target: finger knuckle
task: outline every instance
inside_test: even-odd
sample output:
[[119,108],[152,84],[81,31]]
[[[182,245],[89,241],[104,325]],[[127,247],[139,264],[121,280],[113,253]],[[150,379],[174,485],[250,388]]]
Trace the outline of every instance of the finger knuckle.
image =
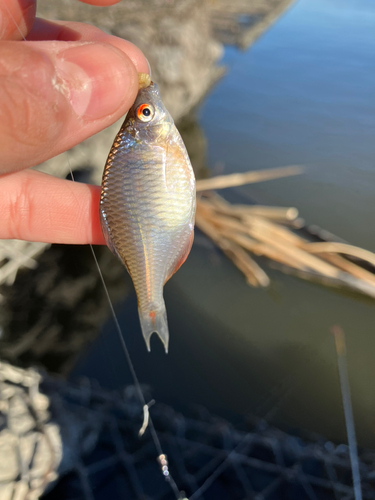
[[9,199],[8,210],[8,235],[9,233],[13,239],[23,239],[26,233],[30,233],[30,215],[32,212],[32,198],[29,185],[27,179],[21,179],[18,184],[17,189],[13,191]]
[[[43,55],[34,50],[27,50],[26,53],[19,54],[18,48],[13,56],[15,58],[12,66],[9,61],[10,55],[9,51],[1,55],[0,62],[0,109],[1,127],[14,144],[25,146],[39,147],[44,144],[48,144],[55,139],[60,130],[59,123],[61,112],[61,106],[59,102],[59,96],[51,84],[54,73],[53,64]],[[52,122],[55,126],[51,127]]]

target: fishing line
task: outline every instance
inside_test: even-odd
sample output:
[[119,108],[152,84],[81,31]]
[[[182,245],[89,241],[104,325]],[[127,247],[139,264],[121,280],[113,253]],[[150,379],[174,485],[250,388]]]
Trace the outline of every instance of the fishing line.
[[[182,498],[179,490],[170,472],[169,472],[167,459],[162,449],[160,441],[148,410],[149,406],[146,402],[132,361],[125,341],[123,337],[122,331],[115,312],[105,281],[92,245],[90,244],[90,248],[98,270],[105,292],[106,296],[116,328],[117,333],[125,355],[139,398],[142,404],[144,414],[147,415],[148,426],[155,446],[158,454],[158,461],[164,477],[171,486],[177,500]],[[143,424],[141,430],[142,430],[144,426]]]
[[[157,460],[158,462],[165,480],[169,483],[174,494],[175,494],[176,500],[181,500],[182,498],[181,493],[169,470],[167,458],[163,450],[149,411],[150,404],[146,403],[139,380],[137,375],[128,349],[111,299],[96,255],[92,244],[89,244],[105,293],[120,342],[124,352],[133,381],[135,387],[140,401],[142,405],[144,415],[147,415],[147,421],[154,444],[158,454]],[[68,163],[72,181],[75,182],[73,172],[69,160]],[[146,418],[144,419],[141,430],[145,431],[144,427]]]
[[[100,277],[116,328],[117,333],[125,355],[138,396],[143,408],[143,412],[145,416],[141,429],[143,434],[145,430],[144,427],[146,422],[150,430],[151,436],[158,454],[157,460],[161,469],[162,474],[167,482],[168,482],[177,500],[183,499],[182,493],[180,491],[169,470],[167,458],[163,450],[149,411],[149,406],[146,402],[133,364],[117,318],[100,266],[92,245],[89,244]],[[5,7],[11,19],[22,37],[23,41],[26,41],[26,39],[6,3],[5,2]],[[69,160],[68,163],[72,181],[75,182],[73,172]]]
[[16,28],[20,34],[24,41],[26,41],[26,39],[17,23],[10,10],[6,3],[4,3],[6,9],[9,15],[9,16],[13,22]]

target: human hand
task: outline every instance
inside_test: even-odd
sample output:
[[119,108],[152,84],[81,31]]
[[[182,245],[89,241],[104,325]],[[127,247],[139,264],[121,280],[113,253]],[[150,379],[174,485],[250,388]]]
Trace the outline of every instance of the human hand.
[[[27,168],[34,166],[70,148],[113,123],[126,113],[134,101],[138,90],[138,72],[149,73],[148,63],[141,51],[129,42],[106,34],[93,26],[70,22],[51,22],[35,18],[36,0],[0,0],[0,234],[0,239],[13,238],[51,243],[104,244],[99,221],[99,188],[53,177]],[[112,5],[120,0],[80,0],[93,5]]]

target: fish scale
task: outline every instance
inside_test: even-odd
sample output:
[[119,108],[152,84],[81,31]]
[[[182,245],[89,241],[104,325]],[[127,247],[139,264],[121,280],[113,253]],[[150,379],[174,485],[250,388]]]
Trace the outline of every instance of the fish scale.
[[[150,338],[153,332],[157,332],[167,351],[169,336],[163,293],[163,285],[180,266],[188,255],[192,244],[195,212],[195,181],[193,171],[185,147],[170,115],[163,105],[156,84],[152,83],[147,87],[141,89],[120,130],[116,137],[108,158],[103,175],[100,209],[101,224],[107,244],[126,266],[131,276],[137,293],[139,314],[142,330],[148,349],[150,349]],[[150,115],[144,116],[139,112],[146,107]]]

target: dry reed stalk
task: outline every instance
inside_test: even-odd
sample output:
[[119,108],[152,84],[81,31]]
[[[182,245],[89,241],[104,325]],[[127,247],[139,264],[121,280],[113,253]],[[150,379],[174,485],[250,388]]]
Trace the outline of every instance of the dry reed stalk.
[[262,256],[280,263],[286,265],[302,270],[307,270],[307,268],[295,260],[291,258],[287,255],[268,245],[257,241],[253,239],[246,235],[241,234],[227,229],[222,229],[221,233],[229,239],[233,241],[241,246],[245,249],[255,254],[255,255]]
[[[230,203],[224,198],[214,191],[207,191],[203,193],[204,199],[208,199],[211,204],[215,207],[227,207],[230,209],[234,206]],[[200,200],[202,199],[202,195],[200,195]]]
[[198,180],[196,184],[196,190],[199,191],[212,190],[244,185],[244,184],[255,183],[290,176],[301,174],[303,170],[302,166],[293,165],[292,166],[282,167],[258,171],[251,171],[240,174],[233,174],[221,176],[217,176],[209,179]]
[[271,246],[295,260],[306,267],[314,271],[332,278],[337,278],[339,272],[337,268],[312,255],[288,242],[275,238],[275,235],[265,230],[261,227],[255,227],[249,228],[250,235],[259,240]]
[[[211,205],[214,205],[216,212],[225,215],[235,216],[239,218],[242,218],[247,215],[257,216],[273,220],[280,222],[297,220],[298,214],[298,210],[293,207],[277,207],[254,205],[231,205],[228,203],[224,204],[218,199],[210,199],[209,197]],[[200,203],[205,203],[205,201],[201,199]]]
[[[239,221],[225,216],[218,215],[206,208],[205,217],[222,233],[225,231],[233,231],[240,235],[247,235],[254,238],[260,242],[265,243],[274,253],[279,255],[278,260],[289,265],[294,261],[294,267],[302,269],[311,267],[314,270],[323,274],[332,273],[335,269],[314,256],[310,256],[308,253],[293,246],[292,242],[284,239],[276,240],[273,233],[266,230],[266,234],[262,229],[263,225],[256,226],[257,219],[254,217],[254,225],[250,227],[245,225]],[[283,258],[284,255],[287,259]]]
[[253,205],[246,207],[246,205],[236,206],[236,212],[241,213],[241,211],[246,214],[258,216],[273,220],[282,221],[293,221],[298,218],[299,211],[294,207],[277,207],[265,206]]
[[329,253],[323,254],[323,253],[319,256],[325,260],[336,266],[340,269],[352,275],[357,278],[367,282],[368,283],[375,286],[375,275],[352,262],[351,262],[337,254]]
[[239,246],[225,238],[220,233],[198,210],[196,216],[196,225],[215,242],[215,243],[234,263],[244,274],[248,282],[254,286],[260,286],[265,287],[269,285],[270,281],[267,275],[249,255]]
[[355,500],[362,500],[362,494],[360,470],[358,455],[358,451],[353,412],[353,408],[349,381],[347,361],[347,353],[345,335],[343,329],[338,325],[334,325],[331,329],[332,334],[334,335],[341,391],[346,427],[351,465],[352,472],[354,496]]
[[206,217],[216,229],[220,233],[237,242],[241,241],[241,245],[254,253],[261,252],[263,255],[287,265],[291,265],[299,269],[307,269],[304,263],[301,263],[294,255],[291,259],[290,253],[274,246],[257,238],[254,240],[249,237],[253,235],[247,227],[242,225],[239,221],[233,220],[227,217],[219,217],[212,213],[206,212]]
[[[248,283],[254,286],[268,286],[269,278],[253,259],[249,256],[248,252],[270,259],[276,263],[284,272],[332,286],[344,286],[375,298],[375,275],[367,270],[338,254],[349,255],[363,260],[375,266],[375,254],[349,244],[333,242],[311,243],[288,228],[296,229],[304,225],[304,221],[298,218],[298,210],[293,207],[266,207],[255,205],[232,205],[216,193],[205,191],[203,196],[198,197],[196,224],[232,261],[244,274]],[[277,169],[218,177],[198,182],[198,191],[223,188],[300,173],[300,167],[286,167]]]
[[249,224],[245,225],[238,220],[226,216],[218,215],[212,208],[208,207],[206,203],[202,208],[199,203],[198,212],[203,209],[205,216],[217,230],[230,230],[250,236],[257,240],[266,244],[274,250],[280,256],[279,261],[284,254],[289,259],[289,264],[293,261],[295,262],[294,267],[298,269],[309,268],[316,272],[335,278],[337,277],[338,270],[333,266],[299,248],[295,245],[305,241],[298,237],[288,230],[257,217],[246,218]]
[[375,254],[371,252],[361,248],[351,245],[342,243],[332,242],[319,242],[317,243],[306,243],[304,246],[305,249],[312,253],[318,253],[322,252],[326,253],[330,252],[344,254],[356,257],[369,263],[375,266]]
[[300,217],[298,217],[294,220],[279,221],[280,223],[281,221],[283,225],[287,227],[291,227],[292,229],[297,230],[305,227],[306,224],[304,219]]
[[228,240],[223,241],[226,248],[224,252],[234,263],[238,268],[245,276],[248,283],[257,286],[268,287],[270,283],[270,280],[268,276],[243,248],[235,243]]
[[302,279],[318,283],[327,286],[339,288],[347,288],[363,294],[375,299],[375,287],[365,282],[345,273],[341,273],[338,278],[332,278],[313,271],[302,271],[292,267],[276,263],[273,266],[286,274],[295,276]]
[[281,263],[287,265],[295,266],[302,269],[303,267],[291,259],[286,255],[279,252],[272,247],[249,237],[247,230],[240,221],[229,217],[217,216],[217,207],[221,208],[227,206],[231,209],[231,205],[215,193],[209,196],[209,201],[200,199],[197,205],[197,214],[205,218],[205,220],[210,222],[210,234],[206,233],[205,228],[200,227],[200,217],[196,225],[213,240],[213,230],[216,236],[220,234],[243,247],[245,249],[257,255],[263,256]]
[[299,229],[305,225],[305,221],[301,218],[298,217],[298,210],[294,207],[273,207],[254,205],[232,205],[215,192],[205,192],[204,198],[200,197],[199,200],[199,204],[219,214],[226,215],[240,219],[244,219],[249,215],[258,216],[273,222],[281,223],[294,229]]
[[265,219],[265,218],[250,216],[244,216],[242,220],[248,228],[258,228],[263,231],[288,244],[298,247],[303,246],[307,241],[294,233],[289,229],[281,225]]
[[206,217],[211,221],[213,225],[217,226],[219,228],[224,228],[229,229],[240,232],[240,233],[249,234],[248,229],[240,220],[219,214],[217,212],[208,210],[206,213]]

